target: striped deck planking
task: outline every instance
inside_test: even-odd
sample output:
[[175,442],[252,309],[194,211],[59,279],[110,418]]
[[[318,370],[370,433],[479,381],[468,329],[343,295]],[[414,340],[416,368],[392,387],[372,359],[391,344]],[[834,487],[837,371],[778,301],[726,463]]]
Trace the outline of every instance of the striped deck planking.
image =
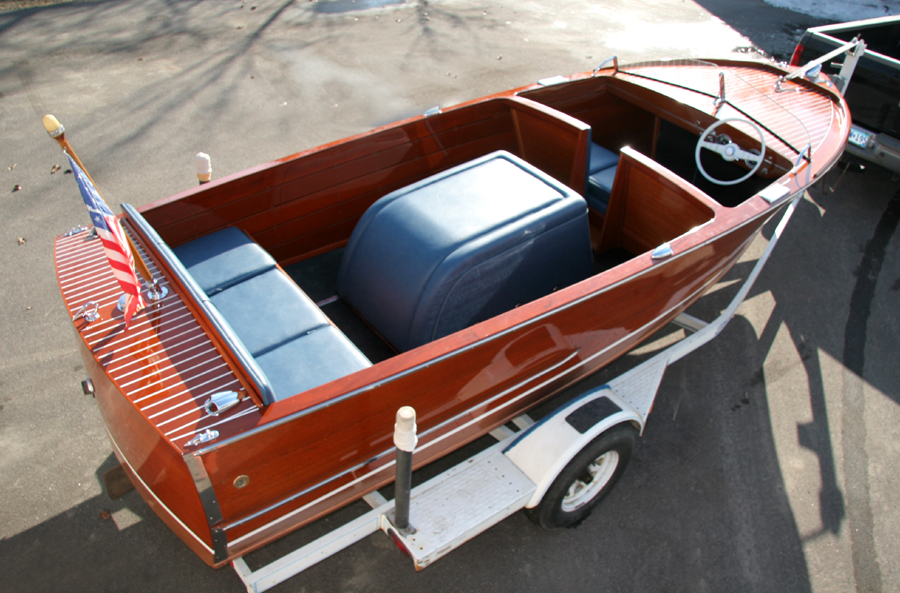
[[[724,105],[716,115],[721,119],[735,117],[742,118],[751,117],[765,126],[764,134],[767,146],[791,160],[810,143],[814,153],[827,138],[833,126],[836,112],[834,104],[825,93],[792,81],[784,83],[781,92],[775,92],[775,84],[779,77],[771,72],[746,67],[727,69],[725,81],[725,96],[729,104]],[[706,104],[706,97],[686,88],[681,91],[673,90],[670,84],[690,86],[707,94],[717,95],[719,87],[719,68],[708,65],[684,66],[662,65],[658,67],[642,67],[631,76],[628,65],[617,75],[645,87],[677,98],[711,113],[713,109],[711,100]],[[749,127],[738,124],[733,127],[741,128],[752,137],[756,137]],[[777,137],[767,130],[778,130]],[[732,106],[738,104],[740,111]]]
[[155,280],[170,291],[160,302],[147,301],[149,305],[135,316],[130,327],[125,329],[123,314],[117,310],[117,301],[122,292],[112,273],[99,240],[86,240],[87,233],[83,232],[72,236],[58,238],[55,247],[55,258],[62,296],[70,316],[74,316],[87,301],[96,301],[101,318],[91,324],[76,320],[76,332],[115,384],[158,431],[183,451],[185,443],[196,435],[210,429],[221,430],[222,426],[250,414],[259,414],[256,405],[246,398],[234,412],[223,418],[209,417],[202,408],[205,400],[215,392],[241,389],[241,385],[237,377],[183,300],[136,240],[138,250]]

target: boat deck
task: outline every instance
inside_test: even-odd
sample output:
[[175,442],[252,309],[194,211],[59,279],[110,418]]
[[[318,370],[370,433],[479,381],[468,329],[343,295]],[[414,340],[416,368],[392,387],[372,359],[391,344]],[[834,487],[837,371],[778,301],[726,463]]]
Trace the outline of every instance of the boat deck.
[[[763,124],[766,144],[781,154],[795,154],[811,144],[814,153],[829,134],[836,112],[833,102],[819,90],[793,82],[785,83],[783,92],[775,92],[775,85],[779,75],[756,68],[737,67],[727,70],[725,81],[725,96],[728,101],[716,114],[719,119],[749,117]],[[688,105],[695,104],[699,108],[712,114],[714,106],[694,90],[673,91],[671,85],[688,79],[694,88],[709,89],[714,92],[718,89],[718,69],[699,66],[641,68],[640,76],[625,72],[618,75],[649,89],[668,94]]]
[[225,418],[209,418],[202,409],[205,401],[212,393],[240,389],[240,382],[221,353],[180,296],[137,242],[138,248],[154,279],[170,291],[164,298],[148,306],[148,312],[135,316],[127,332],[123,332],[124,316],[117,308],[117,301],[122,292],[107,262],[100,239],[86,240],[87,232],[60,238],[56,241],[55,257],[62,296],[70,315],[74,315],[87,300],[98,302],[101,319],[89,324],[82,319],[76,320],[76,328],[97,361],[121,391],[167,440],[181,447],[198,433],[211,429],[221,430],[222,426],[249,415],[259,416],[257,407],[248,399]]

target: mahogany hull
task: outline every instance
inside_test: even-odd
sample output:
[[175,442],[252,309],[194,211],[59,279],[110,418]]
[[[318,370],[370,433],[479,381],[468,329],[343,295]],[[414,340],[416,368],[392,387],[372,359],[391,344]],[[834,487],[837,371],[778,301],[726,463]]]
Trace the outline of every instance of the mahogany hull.
[[[90,325],[80,318],[74,322],[80,349],[117,456],[148,504],[205,562],[217,567],[393,481],[393,414],[404,404],[416,408],[420,437],[414,463],[419,467],[467,444],[623,355],[687,308],[730,269],[762,227],[787,201],[827,171],[840,155],[850,127],[843,99],[827,89],[800,82],[810,104],[811,163],[791,171],[793,130],[774,135],[765,154],[769,178],[783,189],[771,201],[752,193],[738,205],[727,208],[653,160],[661,118],[694,133],[724,115],[681,90],[660,94],[657,83],[611,71],[601,76],[575,75],[569,85],[527,87],[460,106],[433,118],[415,118],[264,165],[144,207],[140,211],[167,244],[174,246],[230,225],[244,229],[283,266],[344,245],[361,214],[378,196],[493,150],[508,150],[582,192],[592,128],[605,131],[605,141],[632,145],[623,149],[606,215],[591,214],[593,245],[599,251],[619,246],[637,255],[627,262],[503,314],[350,375],[269,405],[262,405],[243,367],[154,245],[128,218],[122,220],[154,277],[171,293],[143,312],[126,332],[114,305],[119,293],[111,274],[103,268],[102,249],[78,236],[57,238],[56,257],[61,293],[71,315],[89,298],[98,301],[102,320]],[[222,418],[207,416],[201,408],[210,392],[243,389],[252,395]],[[740,72],[776,79],[778,70],[734,64]],[[654,260],[651,249],[668,242],[672,256]],[[190,441],[213,428],[218,436],[204,444]]]

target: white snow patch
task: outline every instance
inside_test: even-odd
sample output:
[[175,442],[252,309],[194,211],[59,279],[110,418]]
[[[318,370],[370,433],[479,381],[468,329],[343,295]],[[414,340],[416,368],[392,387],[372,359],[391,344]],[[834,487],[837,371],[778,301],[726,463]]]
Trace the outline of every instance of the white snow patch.
[[828,19],[840,22],[846,22],[900,14],[900,0],[763,0],[769,5],[820,18]]
[[752,45],[751,41],[739,34],[715,16],[708,21],[695,23],[680,23],[650,22],[632,18],[622,24],[625,29],[610,33],[606,41],[609,46],[617,48],[621,52],[648,52],[663,55],[677,55],[681,57],[714,57],[723,55],[724,50],[728,56],[735,47],[748,47]]

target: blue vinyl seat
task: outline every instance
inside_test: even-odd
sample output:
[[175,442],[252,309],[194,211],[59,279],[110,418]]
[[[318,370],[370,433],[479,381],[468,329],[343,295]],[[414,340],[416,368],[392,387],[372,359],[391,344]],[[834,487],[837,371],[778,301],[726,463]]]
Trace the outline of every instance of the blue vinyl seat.
[[239,283],[210,296],[211,300],[241,339],[248,351],[255,357],[324,325],[329,325],[329,321],[322,312],[288,276],[276,268]]
[[591,143],[588,170],[588,179],[585,197],[589,206],[601,214],[606,213],[619,159],[618,155],[607,149],[595,143]]
[[202,290],[211,296],[216,293],[249,278],[276,268],[276,261],[243,231],[235,227],[228,227],[221,230],[194,240],[173,249],[174,253],[189,271]]
[[276,264],[273,258],[244,232],[233,226],[197,239],[173,249],[186,270],[206,294],[206,306],[225,323],[266,376],[271,386],[275,401],[281,400],[368,367],[372,364],[343,333],[335,327],[315,304]]

